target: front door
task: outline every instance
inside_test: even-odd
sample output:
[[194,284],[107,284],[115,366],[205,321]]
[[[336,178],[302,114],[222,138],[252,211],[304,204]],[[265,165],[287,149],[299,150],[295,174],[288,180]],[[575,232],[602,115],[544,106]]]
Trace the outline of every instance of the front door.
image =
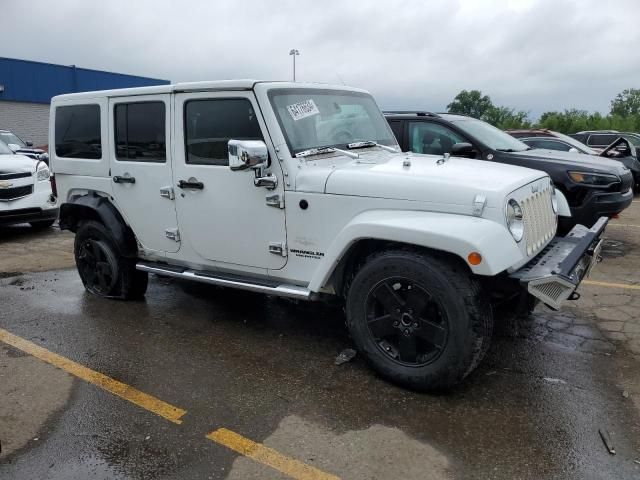
[[172,183],[170,135],[171,104],[169,95],[146,95],[140,96],[115,98],[109,101],[110,163],[113,195],[116,203],[144,249],[160,253],[178,251],[180,244],[172,234],[177,228],[177,221],[175,205],[171,192]]
[[[262,269],[280,269],[286,264],[286,235],[284,210],[278,205],[268,205],[266,199],[275,195],[283,197],[282,172],[252,92],[214,93],[201,92],[175,95],[175,144],[174,179],[179,228],[182,239],[194,249],[197,255],[210,262],[221,263],[232,269],[237,265]],[[268,146],[271,164],[269,171],[278,177],[278,187],[273,190],[254,186],[254,174],[253,170],[231,171],[228,165],[227,143],[230,139],[243,140],[263,140]]]

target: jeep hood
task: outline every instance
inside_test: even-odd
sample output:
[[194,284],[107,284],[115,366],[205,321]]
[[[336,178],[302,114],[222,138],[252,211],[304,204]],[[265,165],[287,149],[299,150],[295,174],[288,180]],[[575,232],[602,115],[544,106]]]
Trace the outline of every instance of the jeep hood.
[[22,155],[12,154],[0,154],[0,174],[5,173],[23,173],[25,172],[34,173],[38,162],[33,159]]
[[550,161],[565,165],[571,168],[578,168],[587,169],[603,173],[613,173],[619,176],[623,174],[626,168],[620,161],[606,158],[578,153],[541,149],[533,149],[524,151],[509,153],[512,155],[531,160],[530,168],[535,168],[536,161]]
[[486,195],[488,207],[502,206],[504,196],[524,185],[546,176],[544,172],[537,171],[526,168],[483,161],[452,157],[442,163],[442,156],[414,154],[365,155],[333,168],[326,181],[325,190],[326,194],[347,195],[418,201],[439,204],[471,205],[476,195]]

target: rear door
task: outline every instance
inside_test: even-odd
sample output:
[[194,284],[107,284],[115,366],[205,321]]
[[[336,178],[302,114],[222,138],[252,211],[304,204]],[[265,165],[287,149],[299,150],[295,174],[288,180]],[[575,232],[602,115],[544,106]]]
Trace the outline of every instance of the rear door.
[[177,221],[172,183],[172,168],[170,143],[170,129],[171,109],[170,94],[114,98],[109,101],[110,162],[112,182],[112,190],[115,202],[145,250],[151,250],[157,252],[177,252],[180,246],[177,230]]

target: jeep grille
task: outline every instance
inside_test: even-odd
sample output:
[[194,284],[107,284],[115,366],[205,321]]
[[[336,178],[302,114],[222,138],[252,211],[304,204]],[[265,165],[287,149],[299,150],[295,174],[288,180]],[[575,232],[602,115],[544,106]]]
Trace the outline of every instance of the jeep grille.
[[524,199],[521,203],[525,229],[524,239],[526,243],[526,252],[528,257],[539,252],[553,237],[556,231],[556,216],[553,210],[552,203],[552,190],[551,186],[546,186],[539,191]]

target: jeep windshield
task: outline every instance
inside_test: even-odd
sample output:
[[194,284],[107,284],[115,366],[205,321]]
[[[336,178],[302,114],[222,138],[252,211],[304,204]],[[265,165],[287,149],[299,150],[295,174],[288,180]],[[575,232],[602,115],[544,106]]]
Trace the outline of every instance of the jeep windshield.
[[455,125],[466,133],[493,150],[507,152],[518,152],[532,149],[529,146],[490,124],[473,118],[467,117],[463,118],[450,119]]
[[301,89],[274,89],[269,92],[269,99],[292,155],[317,150],[318,154],[331,152],[330,148],[345,149],[357,142],[370,142],[367,146],[375,147],[375,143],[386,146],[397,147],[397,142],[391,130],[372,97],[364,93],[349,91],[300,88]]

